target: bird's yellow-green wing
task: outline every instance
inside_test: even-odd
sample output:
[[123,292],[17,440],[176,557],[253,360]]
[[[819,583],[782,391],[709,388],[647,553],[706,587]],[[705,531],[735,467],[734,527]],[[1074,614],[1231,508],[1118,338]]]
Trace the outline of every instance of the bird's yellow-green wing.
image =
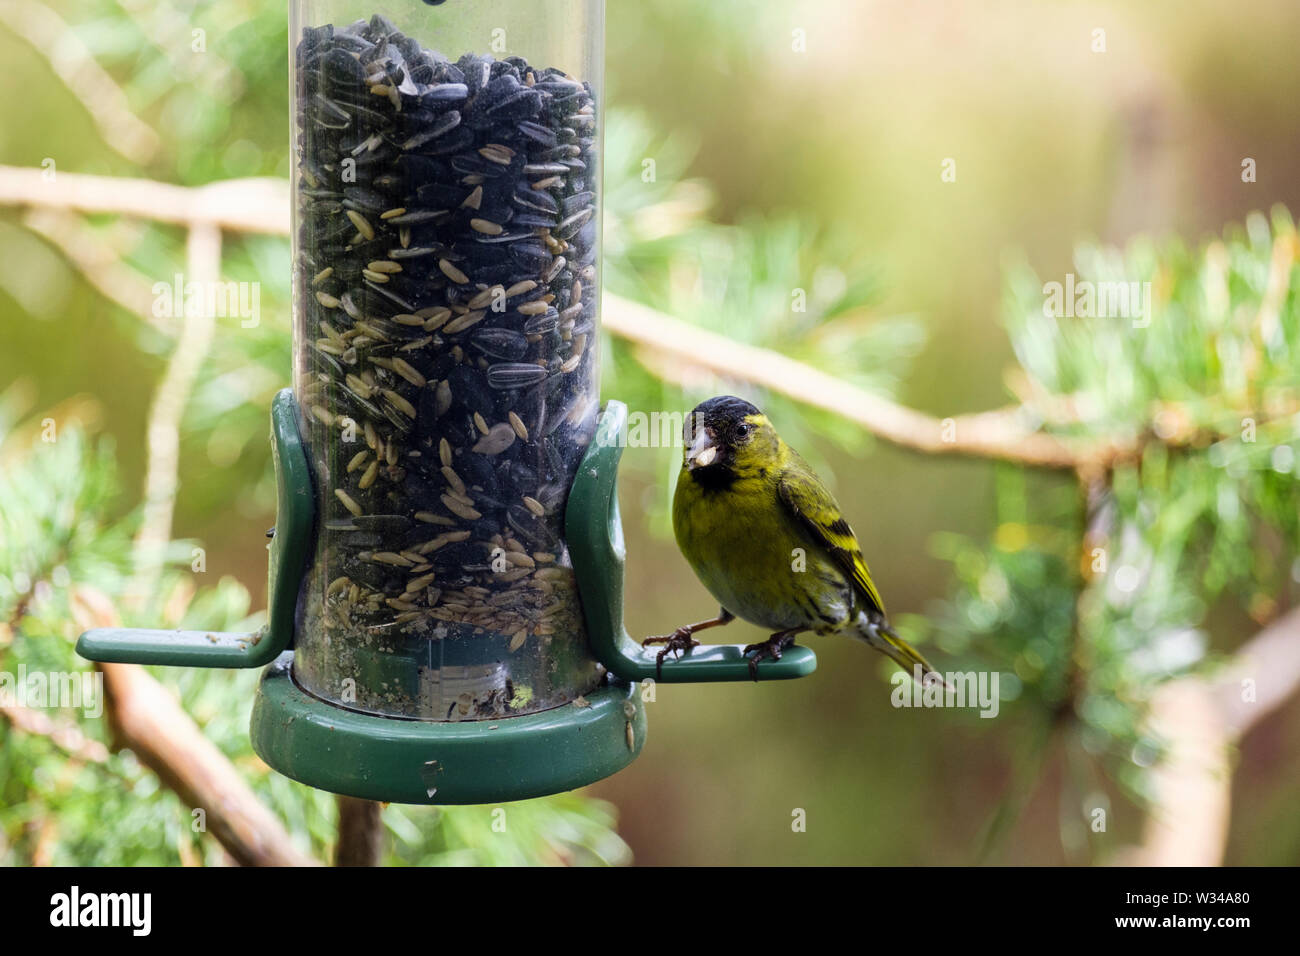
[[778,498],[795,520],[836,563],[853,583],[860,594],[882,616],[885,612],[884,603],[872,580],[855,535],[829,491],[804,460],[791,450],[788,464],[777,484]]

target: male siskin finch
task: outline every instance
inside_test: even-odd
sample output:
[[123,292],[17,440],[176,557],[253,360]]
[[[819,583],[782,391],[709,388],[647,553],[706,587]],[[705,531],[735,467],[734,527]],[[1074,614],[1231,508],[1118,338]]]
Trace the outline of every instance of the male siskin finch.
[[673,523],[677,543],[702,583],[722,606],[717,618],[678,628],[673,634],[647,638],[642,645],[663,643],[657,662],[698,645],[692,634],[739,618],[774,632],[768,641],[745,647],[752,677],[762,659],[778,659],[800,632],[843,633],[860,639],[890,657],[912,675],[919,665],[924,676],[934,672],[928,662],[892,630],[853,531],[828,490],[804,459],[781,439],[765,415],[748,401],[721,395],[697,405],[686,422],[684,459],[673,502]]

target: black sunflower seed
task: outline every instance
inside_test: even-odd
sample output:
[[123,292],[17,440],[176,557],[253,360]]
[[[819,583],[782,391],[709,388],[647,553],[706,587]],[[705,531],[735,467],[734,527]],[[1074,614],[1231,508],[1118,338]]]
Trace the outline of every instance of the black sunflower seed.
[[489,367],[486,378],[487,383],[490,387],[498,389],[513,389],[535,384],[548,376],[546,368],[530,363],[516,363],[502,362]]
[[513,361],[524,357],[528,350],[528,340],[524,334],[506,328],[486,328],[475,331],[470,337],[471,344],[486,355],[495,358]]
[[537,69],[521,58],[467,54],[453,63],[378,16],[345,25],[304,29],[297,51],[298,196],[297,262],[299,395],[324,506],[315,565],[329,577],[330,593],[303,628],[314,634],[340,628],[430,628],[444,622],[473,623],[483,633],[505,635],[504,645],[582,629],[580,610],[564,575],[563,504],[575,469],[591,433],[594,383],[596,156],[596,110],[590,87],[555,69]]

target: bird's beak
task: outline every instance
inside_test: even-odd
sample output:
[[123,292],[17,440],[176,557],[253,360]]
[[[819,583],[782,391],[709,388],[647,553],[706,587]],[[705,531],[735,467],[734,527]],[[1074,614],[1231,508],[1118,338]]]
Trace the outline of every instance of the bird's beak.
[[686,467],[691,470],[708,466],[716,461],[719,450],[715,443],[715,435],[712,429],[705,427],[701,427],[696,432],[692,443],[686,454]]

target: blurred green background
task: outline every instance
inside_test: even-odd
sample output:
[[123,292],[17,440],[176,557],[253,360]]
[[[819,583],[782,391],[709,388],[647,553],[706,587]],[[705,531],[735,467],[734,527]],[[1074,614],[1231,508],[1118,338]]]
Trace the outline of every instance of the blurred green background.
[[[721,329],[815,361],[822,355],[766,318],[788,314],[790,287],[851,289],[851,314],[878,355],[851,353],[836,370],[939,417],[1006,405],[1013,351],[1001,317],[1006,263],[1023,259],[1045,279],[1070,273],[1079,240],[1122,244],[1135,235],[1181,236],[1193,247],[1274,203],[1300,210],[1300,7],[1289,0],[1214,2],[947,3],[720,0],[609,0],[607,26],[607,203],[625,216],[608,226],[610,288],[707,323],[711,295],[750,295],[759,331]],[[1125,790],[1103,782],[1112,824],[1081,857],[1066,852],[1061,819],[1078,813],[1057,753],[1030,782],[1012,773],[1037,719],[1009,701],[996,721],[969,712],[894,711],[882,661],[859,644],[822,638],[814,678],[786,684],[659,687],[644,755],[626,771],[588,790],[617,807],[617,829],[640,864],[966,863],[975,860],[987,825],[1008,796],[1028,802],[993,858],[1010,864],[1103,860],[1137,838],[1143,811]],[[104,132],[20,32],[25,4],[5,4],[0,33],[7,96],[0,102],[0,163],[37,168],[49,156],[61,171],[141,176],[193,185],[227,177],[288,175],[287,39],[281,4],[226,0],[195,4],[67,0],[51,5],[127,91],[131,107],[158,132],[157,148],[132,160],[106,145]],[[23,226],[20,210],[0,208],[0,384],[30,382],[37,410],[79,394],[93,396],[116,446],[123,516],[137,503],[144,470],[145,415],[170,346],[93,289],[51,244]],[[287,312],[266,309],[287,287],[288,248],[279,238],[227,237],[227,276],[263,282],[262,345],[222,345],[240,330],[224,327],[185,423],[175,535],[207,548],[207,583],[230,576],[264,602],[265,537],[274,515],[263,414],[272,389],[288,381]],[[771,411],[833,485],[894,614],[928,614],[954,590],[954,570],[935,538],[942,531],[983,540],[997,530],[997,465],[910,454],[821,416],[795,422],[798,406],[783,402]],[[675,452],[629,449],[620,489],[628,541],[628,631],[641,636],[713,615],[711,600],[676,553],[665,519]],[[1299,704],[1294,700],[1245,739],[1234,780],[1229,864],[1280,864],[1300,860]],[[95,230],[147,271],[184,246],[182,233],[103,219]],[[649,412],[659,392],[627,355],[605,364],[603,392]],[[1071,492],[1059,476],[1030,475],[1022,496],[1034,506]],[[673,247],[637,209],[653,200],[659,219],[690,221]],[[1250,620],[1230,610],[1221,616],[1228,635],[1249,634]],[[191,23],[207,28],[207,53],[190,55]],[[641,158],[657,158],[659,183],[640,182]],[[734,385],[702,381],[688,391],[692,400]],[[756,629],[735,624],[727,640],[758,640]],[[770,268],[764,284],[748,275],[760,253]],[[1257,161],[1257,182],[1241,182],[1242,158]],[[807,811],[807,832],[791,832],[795,808]],[[956,160],[956,182],[939,177],[946,158]],[[1091,52],[1096,28],[1105,29],[1105,53]]]

